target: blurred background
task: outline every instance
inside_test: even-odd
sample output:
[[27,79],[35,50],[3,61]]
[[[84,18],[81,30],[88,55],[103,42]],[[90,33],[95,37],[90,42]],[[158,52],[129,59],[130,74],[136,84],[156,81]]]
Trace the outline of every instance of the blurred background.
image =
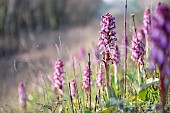
[[[116,18],[117,34],[119,45],[120,46],[121,39],[123,35],[123,22],[124,4],[125,0],[0,0],[0,90],[0,107],[9,106],[12,108],[16,106],[13,103],[17,101],[17,86],[19,81],[23,81],[27,85],[35,79],[40,69],[47,77],[53,69],[53,64],[57,57],[62,57],[66,63],[69,59],[69,56],[74,54],[82,48],[85,48],[86,52],[90,52],[90,48],[97,43],[99,35],[98,31],[100,30],[100,16],[106,12],[110,12]],[[128,31],[131,31],[131,19],[130,14],[133,13],[136,15],[136,20],[138,28],[142,24],[143,12],[146,6],[150,8],[152,13],[155,5],[158,1],[170,3],[170,0],[128,0]]]

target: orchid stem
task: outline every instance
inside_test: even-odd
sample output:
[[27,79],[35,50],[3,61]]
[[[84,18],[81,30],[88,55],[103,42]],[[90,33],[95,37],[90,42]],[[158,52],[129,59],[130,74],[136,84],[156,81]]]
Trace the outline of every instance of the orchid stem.
[[118,88],[118,83],[117,70],[117,65],[118,64],[114,63],[114,79],[116,88]]

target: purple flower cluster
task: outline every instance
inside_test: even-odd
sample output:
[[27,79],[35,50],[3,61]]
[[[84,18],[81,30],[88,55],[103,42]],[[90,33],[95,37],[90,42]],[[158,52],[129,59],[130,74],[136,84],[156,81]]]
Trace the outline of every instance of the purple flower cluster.
[[55,62],[54,70],[55,70],[53,74],[53,75],[50,76],[50,80],[52,81],[53,85],[52,87],[55,89],[57,89],[59,94],[62,96],[63,94],[64,80],[64,65],[61,59],[60,58],[56,60],[58,61]]
[[70,87],[71,93],[72,98],[74,98],[76,94],[77,90],[77,82],[74,80],[73,79],[70,83]]
[[[91,80],[92,74],[91,68],[90,70],[88,66],[85,66],[84,70],[83,75],[82,88],[87,92],[85,93],[89,93],[89,89],[91,84],[92,84],[92,79],[91,81],[90,79],[91,83],[89,83],[89,77]],[[89,71],[90,71],[90,72],[89,73]]]
[[117,39],[115,36],[116,32],[115,31],[116,26],[115,25],[115,18],[109,13],[107,13],[100,18],[102,18],[101,25],[102,27],[100,31],[100,36],[98,45],[101,46],[99,47],[105,49],[102,52],[102,54],[105,60],[108,61],[110,60],[110,52],[113,47],[114,47],[115,43],[115,42]]
[[138,64],[139,65],[143,65],[144,63],[144,58],[145,50],[145,46],[143,41],[144,37],[144,33],[142,29],[138,29],[137,34],[137,38],[135,33],[133,36],[132,43],[132,57],[131,55],[132,60],[136,61]]
[[27,96],[24,84],[23,83],[19,83],[18,86],[19,100],[19,104],[20,104],[22,108],[26,109]]
[[116,65],[120,63],[120,52],[118,47],[117,44],[116,44],[111,52],[111,56],[112,62],[116,64]]
[[151,18],[150,9],[148,8],[146,8],[144,13],[143,24],[143,29],[145,36],[145,38],[148,38],[149,37],[149,33],[151,29]]
[[162,75],[167,75],[170,79],[170,7],[166,6],[168,5],[161,4],[159,3],[156,8],[154,12],[154,15],[152,19],[152,23],[151,40],[151,55],[150,57],[153,63],[158,65],[159,70],[160,68],[160,73],[164,74]]
[[104,82],[104,71],[101,66],[97,74],[96,81],[96,85],[98,88],[102,87],[102,86]]

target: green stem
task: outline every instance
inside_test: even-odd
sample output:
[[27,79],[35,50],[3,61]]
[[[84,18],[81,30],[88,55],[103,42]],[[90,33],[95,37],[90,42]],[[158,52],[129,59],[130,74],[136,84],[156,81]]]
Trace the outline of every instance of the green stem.
[[106,72],[106,90],[108,91],[106,91],[108,99],[110,98],[110,89],[109,76],[109,66],[106,62],[105,66]]
[[118,88],[118,83],[117,70],[117,65],[118,64],[114,63],[114,80],[116,88]]
[[146,39],[146,44],[145,48],[146,52],[146,60],[148,60],[149,54],[149,41],[147,36]]
[[141,75],[140,68],[140,64],[136,63],[138,64],[137,69],[138,67],[138,82],[141,83]]

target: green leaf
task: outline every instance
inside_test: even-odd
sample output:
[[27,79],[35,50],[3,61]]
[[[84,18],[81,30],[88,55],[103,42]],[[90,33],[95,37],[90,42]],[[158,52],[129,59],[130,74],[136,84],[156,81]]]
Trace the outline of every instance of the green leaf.
[[130,98],[129,96],[128,102],[129,102],[135,99],[137,97],[135,96],[131,96]]
[[113,107],[110,107],[100,113],[114,113],[115,107],[111,106]]
[[114,80],[114,76],[112,76],[112,85],[114,92],[117,98],[119,92],[118,91],[119,83],[118,82],[120,81],[117,81],[117,84],[115,84]]
[[118,101],[114,98],[110,98],[108,102],[107,103],[108,107],[113,106],[118,104]]
[[154,78],[150,78],[146,80],[146,84],[152,84],[160,82],[159,81],[159,79],[158,78],[152,79]]
[[154,78],[150,78],[146,80],[146,84],[141,84],[140,89],[140,91],[138,92],[140,92],[146,89],[152,85],[157,84],[159,83],[159,79],[158,78],[152,79]]
[[125,74],[127,75],[127,79],[133,83],[135,79],[134,75],[128,72]]
[[147,89],[144,90],[140,92],[139,92],[138,96],[141,100],[145,101],[147,93]]
[[127,81],[128,79],[130,83],[131,82],[133,86],[135,89],[135,90],[139,90],[140,88],[140,83],[137,78],[136,80],[137,77],[136,74],[133,74],[128,72],[126,73],[127,77]]
[[102,113],[111,113],[111,110],[107,109],[101,112]]
[[122,100],[118,100],[115,98],[111,98],[106,102],[106,106],[107,108],[112,107],[124,105],[123,104],[124,101]]
[[112,98],[116,98],[117,100],[117,97],[115,91],[113,87],[109,87],[110,93],[110,97]]
[[87,110],[85,111],[83,112],[85,113],[93,113],[91,111]]
[[102,94],[103,94],[103,97],[104,101],[108,101],[106,90],[107,89],[105,89]]

